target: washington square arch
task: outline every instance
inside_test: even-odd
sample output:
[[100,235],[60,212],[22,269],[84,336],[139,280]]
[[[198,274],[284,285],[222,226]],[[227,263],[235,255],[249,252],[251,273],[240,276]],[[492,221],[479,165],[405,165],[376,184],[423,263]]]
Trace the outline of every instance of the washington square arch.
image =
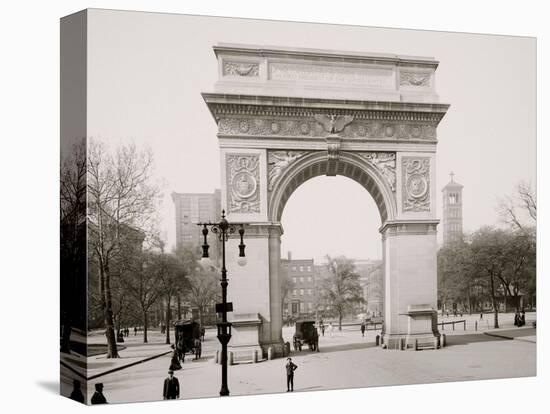
[[[265,355],[270,346],[275,355],[283,354],[280,247],[283,230],[280,221],[287,200],[300,185],[313,177],[341,175],[353,179],[368,191],[378,207],[382,224],[380,228],[384,266],[384,318],[383,341],[390,349],[399,346],[430,345],[437,341],[437,233],[435,169],[436,165],[437,127],[450,105],[439,103],[435,87],[436,59],[423,57],[225,44],[213,47],[217,58],[219,78],[211,92],[204,92],[203,97],[217,125],[222,175],[222,205],[230,222],[247,222],[246,237],[248,266],[238,268],[235,257],[226,258],[230,279],[228,297],[233,303],[233,337],[230,344],[234,352],[257,350]],[[238,238],[229,239],[228,251],[237,250]]]

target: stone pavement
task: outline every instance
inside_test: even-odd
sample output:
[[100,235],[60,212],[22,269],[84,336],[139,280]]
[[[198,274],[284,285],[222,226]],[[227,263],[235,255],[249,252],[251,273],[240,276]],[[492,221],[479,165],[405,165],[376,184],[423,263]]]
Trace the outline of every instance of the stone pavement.
[[[320,339],[320,353],[305,351],[292,353],[293,360],[298,366],[295,379],[295,391],[306,391],[361,387],[425,383],[530,376],[536,375],[536,343],[517,341],[486,335],[482,332],[454,330],[448,332],[447,347],[436,351],[404,351],[384,350],[374,346],[376,331],[368,331],[364,339],[356,327],[349,327],[341,332],[335,331],[333,338],[326,335]],[[170,360],[170,356],[164,356],[102,377],[97,380],[105,384],[104,392],[109,402],[149,401],[161,399],[163,380],[166,376]],[[286,392],[284,358],[255,364],[244,364],[229,367],[229,387],[232,396],[280,392]],[[208,331],[205,345],[205,357],[198,361],[186,361],[182,370],[176,372],[182,388],[181,398],[218,397],[220,385],[221,367],[213,362],[213,354],[218,345],[214,332]],[[502,321],[505,328],[501,331],[514,333],[513,316],[503,315]],[[533,329],[516,328],[516,335],[535,333]],[[294,328],[284,328],[285,341],[291,338]]]

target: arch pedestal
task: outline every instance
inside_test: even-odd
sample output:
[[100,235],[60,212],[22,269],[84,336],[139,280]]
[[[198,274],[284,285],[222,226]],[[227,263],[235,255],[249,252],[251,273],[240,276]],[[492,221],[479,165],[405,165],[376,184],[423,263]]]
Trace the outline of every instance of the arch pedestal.
[[383,237],[384,281],[384,321],[383,342],[391,349],[398,349],[403,339],[407,348],[414,347],[415,343],[421,346],[432,346],[439,335],[437,328],[437,239],[436,228],[438,221],[434,220],[428,221],[404,221],[388,222],[380,229]]
[[[226,257],[229,281],[228,300],[233,301],[233,337],[229,345],[236,352],[262,351],[265,356],[269,347],[276,356],[283,354],[280,246],[282,231],[280,221],[285,204],[296,188],[309,179],[321,175],[343,175],[361,184],[372,196],[379,210],[383,248],[385,293],[383,342],[392,349],[405,342],[408,346],[433,344],[438,335],[436,322],[437,270],[435,157],[437,142],[436,128],[449,107],[439,103],[435,88],[435,70],[439,62],[429,58],[374,55],[302,49],[288,50],[241,45],[220,45],[214,47],[218,60],[219,78],[214,91],[202,95],[217,124],[222,178],[222,205],[230,222],[245,222],[248,265],[240,268],[236,263],[237,257]],[[239,239],[231,238],[227,252],[236,252]]]

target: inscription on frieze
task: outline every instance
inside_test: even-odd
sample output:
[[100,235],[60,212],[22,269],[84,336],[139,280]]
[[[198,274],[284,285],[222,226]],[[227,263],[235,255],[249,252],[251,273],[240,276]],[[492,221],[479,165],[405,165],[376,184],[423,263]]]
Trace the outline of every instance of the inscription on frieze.
[[402,157],[402,204],[403,212],[421,212],[430,211],[430,158],[424,157]]
[[226,174],[227,204],[229,213],[260,213],[260,169],[259,171],[260,160],[259,155],[253,154],[226,154]]
[[394,78],[392,69],[337,66],[315,64],[287,63],[271,63],[269,66],[269,76],[271,80],[288,81],[311,81],[337,83],[360,84],[366,87],[394,88]]

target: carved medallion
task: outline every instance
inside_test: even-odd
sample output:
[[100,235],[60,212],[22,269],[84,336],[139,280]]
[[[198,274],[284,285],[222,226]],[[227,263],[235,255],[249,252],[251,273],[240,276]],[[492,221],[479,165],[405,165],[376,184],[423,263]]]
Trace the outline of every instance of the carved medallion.
[[403,201],[403,212],[415,212],[430,211],[430,159],[425,157],[415,158],[417,157],[403,157],[402,161],[403,193],[402,191]]
[[226,156],[227,196],[228,213],[260,213],[260,193],[259,188],[260,184],[259,159],[259,155],[241,154],[229,154]]
[[305,154],[301,151],[270,151],[268,154],[268,190],[272,191],[276,184],[279,179],[282,175],[288,168],[292,164],[299,158]]
[[365,159],[379,170],[384,177],[387,181],[391,190],[395,192],[396,186],[396,154],[392,152],[367,152],[361,154]]

